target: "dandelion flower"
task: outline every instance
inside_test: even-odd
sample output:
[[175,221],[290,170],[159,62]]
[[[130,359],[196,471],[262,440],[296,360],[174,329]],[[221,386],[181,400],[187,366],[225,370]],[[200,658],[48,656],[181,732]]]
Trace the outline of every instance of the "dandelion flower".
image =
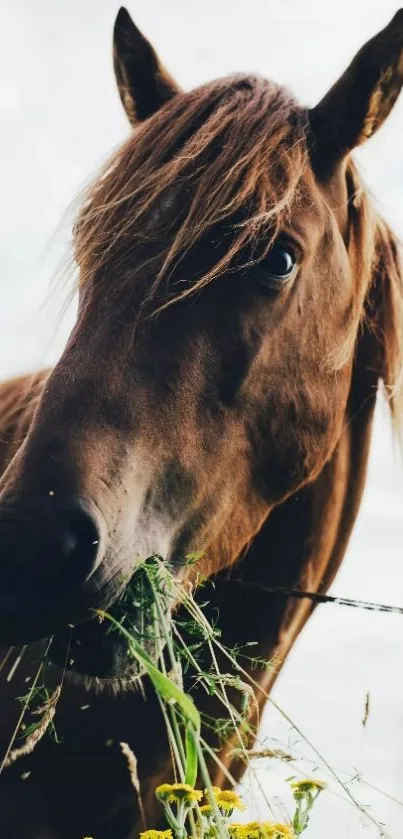
[[159,830],[150,829],[140,833],[140,839],[173,839],[172,830],[168,829],[163,831]]
[[200,812],[204,815],[210,815],[212,812],[212,808],[210,804],[205,804],[200,807]]
[[190,784],[179,783],[169,784],[165,783],[156,787],[155,793],[158,799],[163,802],[172,803],[177,803],[184,802],[190,805],[200,801],[203,794],[201,790],[196,790]]

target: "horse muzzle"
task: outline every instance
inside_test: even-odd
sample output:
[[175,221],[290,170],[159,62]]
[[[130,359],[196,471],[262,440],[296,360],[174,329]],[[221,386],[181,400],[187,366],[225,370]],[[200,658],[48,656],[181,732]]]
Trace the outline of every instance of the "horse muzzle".
[[80,499],[59,502],[52,496],[43,501],[23,502],[13,498],[3,498],[0,504],[0,643],[25,644],[54,634],[69,626],[87,620],[94,614],[93,610],[104,605],[112,599],[111,590],[116,587],[112,579],[105,583],[103,560],[105,553],[106,525],[100,512],[91,501]]

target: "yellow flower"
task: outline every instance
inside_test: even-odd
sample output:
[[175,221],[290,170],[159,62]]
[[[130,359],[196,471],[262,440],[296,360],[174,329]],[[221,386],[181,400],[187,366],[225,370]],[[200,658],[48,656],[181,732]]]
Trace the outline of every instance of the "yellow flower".
[[204,815],[210,815],[212,812],[212,808],[210,804],[205,804],[200,807],[200,812]]
[[294,782],[290,784],[291,788],[297,792],[317,791],[321,791],[326,788],[326,783],[322,781],[315,779],[301,779],[301,780]]
[[[219,809],[225,813],[231,814],[234,809],[241,811],[246,810],[245,804],[235,791],[231,790],[222,790],[217,787],[212,787],[212,791],[214,796],[215,801]],[[206,797],[209,797],[209,790],[205,790]]]
[[294,834],[292,828],[288,825],[276,823],[277,824],[273,824],[273,836],[276,839],[294,839]]
[[170,829],[164,831],[158,830],[150,829],[140,833],[140,839],[173,839],[172,834],[172,830]]
[[262,822],[258,823],[253,821],[251,824],[253,830],[259,830],[259,839],[277,839],[276,826],[271,822]]
[[172,792],[173,785],[166,783],[156,786],[155,793],[156,797],[162,801],[168,800]]
[[[171,784],[165,784],[167,783],[157,786],[155,793],[158,799],[163,802],[172,803],[177,803],[184,802],[191,805],[201,800],[203,794],[201,790],[197,790],[188,784],[177,783]],[[149,839],[153,839],[153,837],[149,837]]]
[[258,822],[252,822],[244,824],[236,823],[229,824],[228,827],[231,839],[264,839],[262,838],[270,835],[262,830],[262,824]]
[[[220,788],[216,786],[211,786],[211,792],[212,790],[213,794],[217,794],[221,792],[221,788]],[[210,790],[207,787],[204,791],[204,794],[207,798],[209,795]]]
[[231,839],[294,839],[294,835],[291,827],[283,824],[268,822],[252,822],[245,824],[241,824],[233,823],[227,826]]
[[254,823],[246,824],[236,823],[232,823],[228,825],[228,831],[231,839],[259,839],[259,830],[257,827],[253,829],[251,828]]

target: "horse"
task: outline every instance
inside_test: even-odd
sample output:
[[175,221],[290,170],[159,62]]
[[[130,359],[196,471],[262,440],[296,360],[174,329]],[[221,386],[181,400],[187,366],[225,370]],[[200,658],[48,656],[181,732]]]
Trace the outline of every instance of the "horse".
[[[315,108],[302,107],[286,89],[255,75],[233,75],[184,93],[124,9],[119,10],[114,29],[114,66],[120,97],[133,130],[86,192],[73,231],[79,301],[77,320],[56,367],[3,383],[0,390],[0,638],[3,648],[0,719],[1,754],[6,757],[21,719],[17,700],[33,682],[46,647],[49,685],[63,685],[54,720],[60,743],[45,737],[13,763],[3,759],[0,789],[2,834],[15,839],[134,839],[142,827],[140,808],[120,744],[127,743],[137,758],[146,825],[158,826],[162,812],[154,797],[155,784],[172,779],[172,765],[162,714],[150,684],[144,679],[142,693],[130,689],[130,659],[122,655],[121,640],[94,617],[94,610],[112,607],[145,556],[156,555],[172,570],[178,586],[196,589],[199,578],[213,580],[208,606],[218,616],[223,641],[226,645],[255,643],[254,653],[264,662],[254,670],[255,692],[251,721],[255,723],[284,660],[313,609],[311,601],[287,597],[289,587],[325,593],[342,561],[360,505],[365,479],[377,391],[383,386],[397,428],[402,418],[403,282],[397,237],[375,208],[362,183],[351,153],[381,126],[396,101],[403,82],[403,10],[359,51],[346,71]],[[229,740],[220,747],[220,766],[209,764],[213,783],[227,785],[227,771],[238,780],[245,768]],[[192,687],[196,704],[213,717],[221,714],[216,698]]]

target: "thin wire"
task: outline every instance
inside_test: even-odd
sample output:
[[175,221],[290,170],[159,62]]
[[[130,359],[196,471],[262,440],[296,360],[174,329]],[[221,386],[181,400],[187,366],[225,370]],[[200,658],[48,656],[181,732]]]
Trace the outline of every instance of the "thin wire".
[[330,604],[362,609],[368,611],[403,615],[403,607],[369,601],[348,598],[307,591],[298,589],[289,588],[285,586],[278,585],[264,586],[257,582],[231,578],[227,581],[239,585],[257,588],[268,593],[272,593],[283,594],[289,597],[297,599],[307,599],[319,604]]

